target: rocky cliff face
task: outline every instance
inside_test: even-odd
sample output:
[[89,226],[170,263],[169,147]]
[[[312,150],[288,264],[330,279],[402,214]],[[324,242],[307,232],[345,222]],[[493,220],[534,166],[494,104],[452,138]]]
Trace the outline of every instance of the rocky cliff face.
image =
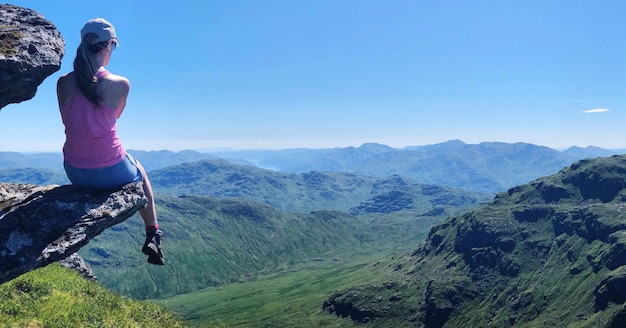
[[0,283],[10,280],[24,273],[63,259],[75,253],[90,240],[108,228],[127,219],[147,203],[143,191],[141,182],[126,185],[117,191],[101,191],[71,186],[54,186],[44,187],[32,185],[0,184]]
[[626,156],[616,156],[580,161],[554,175],[539,179],[497,195],[490,204],[460,216],[450,218],[432,229],[425,243],[415,251],[399,258],[389,269],[389,275],[376,283],[335,293],[322,305],[327,311],[362,322],[370,322],[370,326],[457,327],[556,326],[607,327],[623,327],[626,317]]
[[59,70],[65,50],[65,43],[60,33],[53,24],[36,11],[7,4],[0,4],[0,109],[11,103],[18,103],[32,98],[35,94],[38,86],[43,82],[46,77]]

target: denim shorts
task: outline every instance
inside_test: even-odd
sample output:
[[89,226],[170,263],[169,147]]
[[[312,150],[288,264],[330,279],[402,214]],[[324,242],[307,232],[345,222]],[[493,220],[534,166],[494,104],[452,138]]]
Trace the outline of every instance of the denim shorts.
[[128,153],[125,158],[119,163],[108,167],[92,169],[81,169],[73,167],[64,161],[64,165],[65,171],[69,179],[74,185],[99,189],[115,189],[132,182],[142,181],[142,176],[135,158]]

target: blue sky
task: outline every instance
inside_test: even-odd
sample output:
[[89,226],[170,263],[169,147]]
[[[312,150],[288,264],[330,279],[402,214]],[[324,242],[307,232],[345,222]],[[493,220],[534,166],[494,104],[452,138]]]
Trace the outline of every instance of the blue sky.
[[71,70],[81,27],[89,19],[102,16],[114,24],[121,42],[107,68],[130,79],[132,86],[126,109],[118,123],[119,133],[126,148],[141,150],[318,148],[357,146],[370,141],[397,147],[432,144],[458,138],[469,144],[489,141],[533,143],[559,149],[575,145],[626,149],[626,19],[626,1],[534,0],[519,1],[455,0],[288,0],[124,1],[13,1],[9,3],[37,10],[56,25],[66,40],[66,51],[61,70],[42,83],[34,100],[7,106],[0,111],[0,151],[60,151],[65,138],[56,103],[55,86],[57,77]]

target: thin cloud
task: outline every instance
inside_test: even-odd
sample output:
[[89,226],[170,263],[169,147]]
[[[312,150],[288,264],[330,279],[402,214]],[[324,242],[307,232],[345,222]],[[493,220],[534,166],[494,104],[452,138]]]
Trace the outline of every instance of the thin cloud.
[[597,109],[592,109],[583,111],[580,113],[602,113],[610,111],[610,109],[604,108],[595,108]]

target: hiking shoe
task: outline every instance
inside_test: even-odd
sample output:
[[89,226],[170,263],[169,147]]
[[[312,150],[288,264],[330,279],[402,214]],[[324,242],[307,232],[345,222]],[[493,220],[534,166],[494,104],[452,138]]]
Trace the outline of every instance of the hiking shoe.
[[148,263],[159,265],[164,265],[164,258],[161,247],[161,241],[163,234],[161,230],[157,230],[152,236],[148,236],[142,248],[142,252],[148,256]]

